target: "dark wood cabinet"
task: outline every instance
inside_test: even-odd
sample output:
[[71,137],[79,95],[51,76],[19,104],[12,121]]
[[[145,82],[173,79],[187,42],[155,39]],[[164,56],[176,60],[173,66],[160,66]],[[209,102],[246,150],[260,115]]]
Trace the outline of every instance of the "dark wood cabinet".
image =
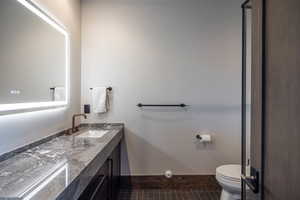
[[106,161],[101,167],[91,181],[79,199],[80,200],[116,200],[118,196],[119,191],[120,177],[120,144],[118,144]]
[[109,169],[109,165],[107,160],[92,179],[88,186],[83,193],[79,199],[80,200],[94,200],[99,196],[104,197],[100,199],[107,200],[108,200],[109,182],[109,178],[110,174]]
[[109,181],[108,177],[106,177],[100,181],[98,185],[91,198],[91,200],[107,200],[111,199],[109,197]]
[[117,199],[120,185],[120,173],[121,169],[120,160],[120,145],[118,145],[112,153],[109,159],[110,163],[111,172],[113,172],[110,175],[110,194],[111,200],[115,200]]

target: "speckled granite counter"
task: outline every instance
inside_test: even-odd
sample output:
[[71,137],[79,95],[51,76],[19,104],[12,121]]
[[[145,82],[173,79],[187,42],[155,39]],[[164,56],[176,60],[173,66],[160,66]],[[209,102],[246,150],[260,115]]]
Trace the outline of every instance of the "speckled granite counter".
[[0,200],[59,200],[76,200],[84,190],[92,178],[114,149],[119,143],[123,136],[123,125],[112,125],[109,133],[100,138],[83,138],[75,136],[89,129],[94,129],[97,127],[84,127],[80,129],[80,132],[72,136],[68,136],[64,135],[53,139],[16,155],[4,161],[0,162]]

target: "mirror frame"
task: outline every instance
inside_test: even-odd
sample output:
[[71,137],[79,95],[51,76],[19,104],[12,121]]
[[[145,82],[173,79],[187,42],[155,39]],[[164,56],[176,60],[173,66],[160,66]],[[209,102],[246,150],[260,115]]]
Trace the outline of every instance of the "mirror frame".
[[37,102],[25,103],[5,104],[0,104],[0,114],[4,114],[14,112],[19,112],[44,109],[49,109],[47,108],[66,106],[69,104],[70,88],[70,37],[64,26],[51,14],[40,6],[40,5],[32,0],[15,0],[25,7],[34,14],[59,32],[65,36],[66,54],[65,66],[66,68],[65,86],[66,92],[66,97],[64,101],[59,101],[55,102],[51,101],[47,102]]

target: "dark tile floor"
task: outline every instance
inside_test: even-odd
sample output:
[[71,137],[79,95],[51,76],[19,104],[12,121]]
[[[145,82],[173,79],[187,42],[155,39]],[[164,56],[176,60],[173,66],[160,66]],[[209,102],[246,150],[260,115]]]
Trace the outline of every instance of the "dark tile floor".
[[154,189],[146,189],[130,190],[126,189],[126,190],[122,189],[119,196],[119,200],[219,200],[220,195],[220,191],[216,191],[186,190],[176,190]]

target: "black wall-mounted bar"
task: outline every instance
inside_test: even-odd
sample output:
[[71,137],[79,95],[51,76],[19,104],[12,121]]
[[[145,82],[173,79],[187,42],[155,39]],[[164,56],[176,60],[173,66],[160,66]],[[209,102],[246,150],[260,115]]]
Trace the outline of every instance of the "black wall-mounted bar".
[[136,105],[139,107],[187,107],[187,105],[185,104],[144,104],[140,103]]
[[[107,89],[108,91],[112,91],[112,87],[108,87]],[[90,88],[90,90],[93,90],[93,88]]]

